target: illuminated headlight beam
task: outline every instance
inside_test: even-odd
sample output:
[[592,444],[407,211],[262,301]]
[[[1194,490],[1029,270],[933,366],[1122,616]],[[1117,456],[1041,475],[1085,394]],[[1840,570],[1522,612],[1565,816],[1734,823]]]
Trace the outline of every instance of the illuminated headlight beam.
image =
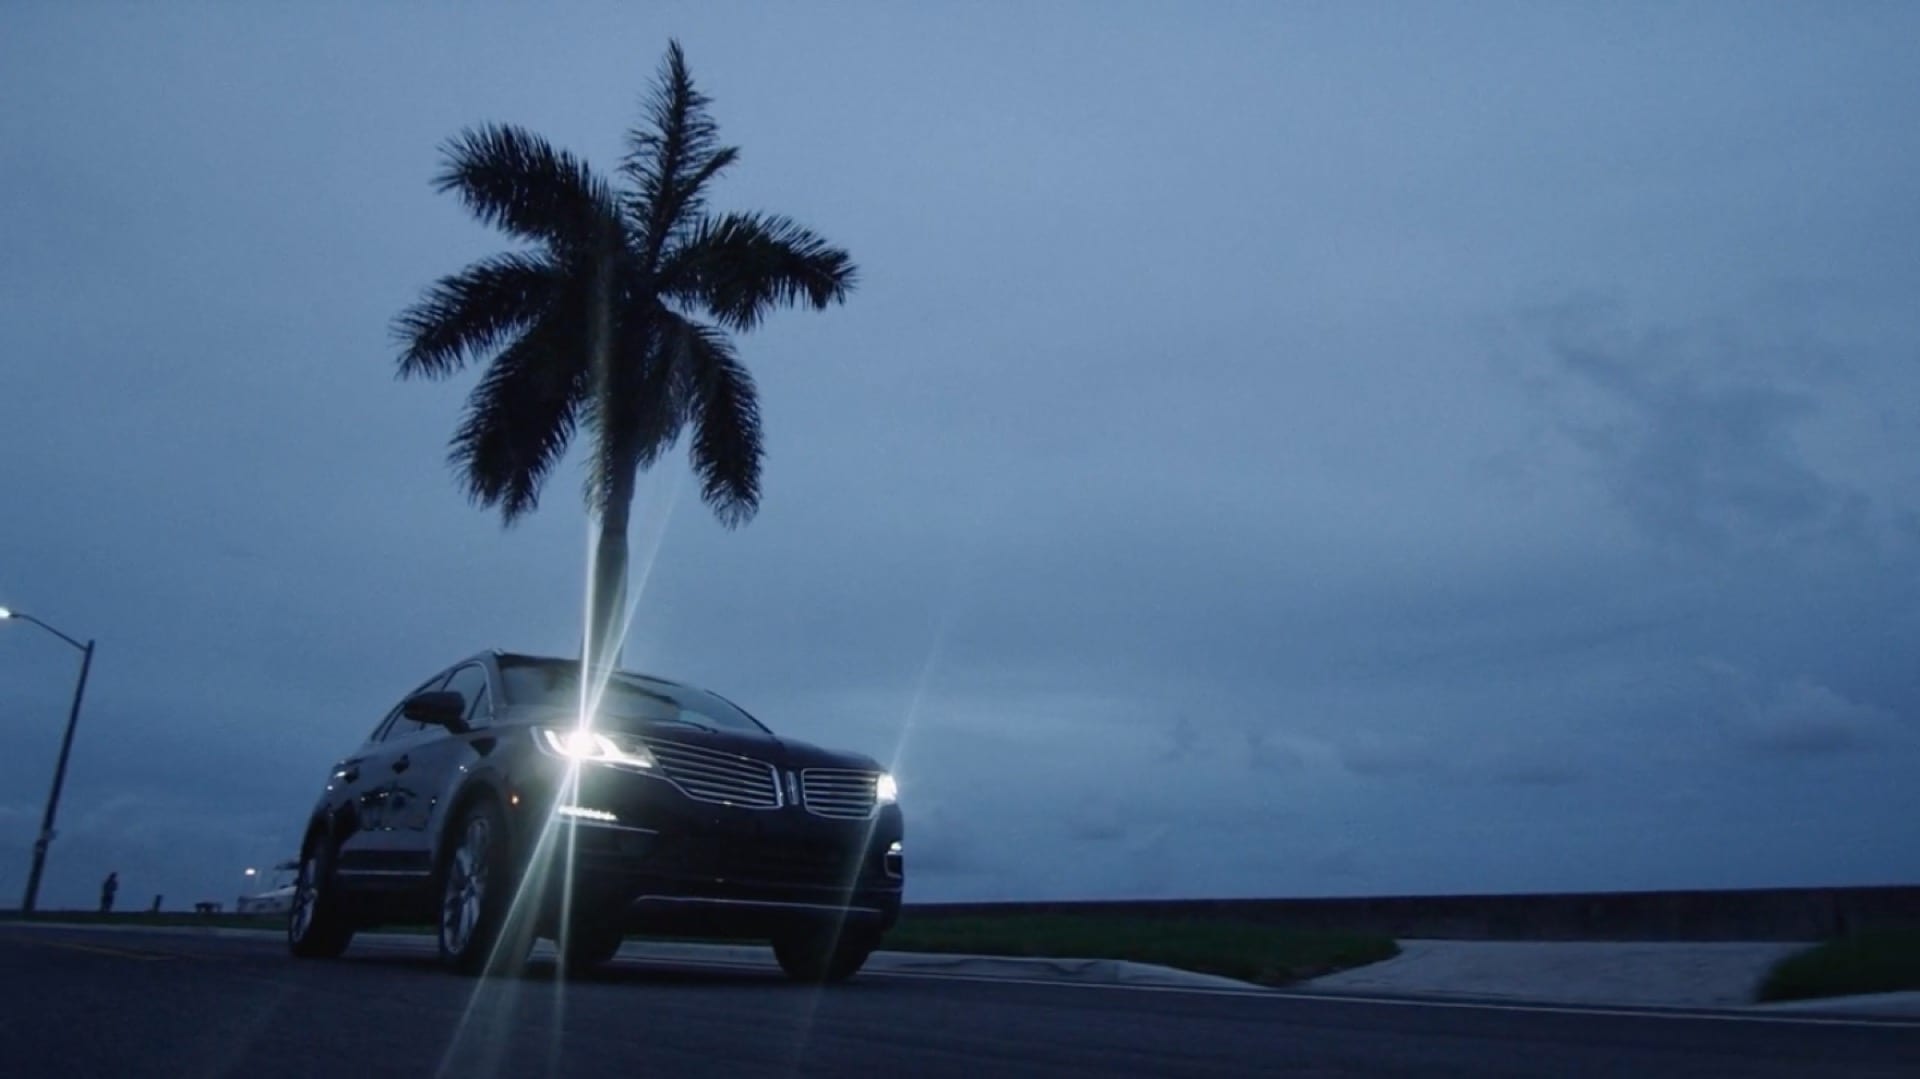
[[565,729],[542,727],[535,730],[536,745],[547,753],[573,761],[599,763],[651,770],[657,767],[656,759],[643,743],[629,739],[618,741],[604,733],[582,728]]

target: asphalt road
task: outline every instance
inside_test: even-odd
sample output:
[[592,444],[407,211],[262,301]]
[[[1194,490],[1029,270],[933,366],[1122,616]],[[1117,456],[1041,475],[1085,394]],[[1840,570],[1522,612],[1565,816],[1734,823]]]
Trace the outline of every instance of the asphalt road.
[[544,963],[519,980],[479,983],[441,973],[418,943],[360,943],[340,962],[293,961],[272,938],[0,926],[0,1074],[14,1077],[249,1076],[827,1076],[897,1079],[1147,1075],[1474,1076],[1920,1076],[1920,1025],[1759,1018],[1748,1015],[1639,1013],[1310,999],[1278,994],[1151,990],[881,975],[826,989],[797,986],[761,969],[619,962],[589,979],[560,983]]

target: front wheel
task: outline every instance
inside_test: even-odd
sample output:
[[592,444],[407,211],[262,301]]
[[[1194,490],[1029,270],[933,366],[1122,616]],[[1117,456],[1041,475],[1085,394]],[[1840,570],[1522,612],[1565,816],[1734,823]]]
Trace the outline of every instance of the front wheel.
[[567,936],[562,946],[562,951],[567,969],[573,973],[581,973],[610,961],[617,953],[624,941],[624,935],[617,929],[599,929],[575,926]]
[[334,852],[331,840],[323,836],[315,839],[301,859],[288,917],[287,934],[290,952],[299,958],[336,958],[345,951],[353,935],[353,929],[344,914],[334,869]]
[[775,938],[772,943],[776,958],[787,975],[797,981],[812,983],[832,983],[846,980],[859,971],[879,943],[878,934],[849,928],[825,927]]
[[493,802],[481,800],[468,807],[453,832],[454,842],[441,871],[437,950],[444,965],[462,974],[513,973],[524,963],[532,941],[522,926],[509,926],[514,904],[515,874],[504,818]]

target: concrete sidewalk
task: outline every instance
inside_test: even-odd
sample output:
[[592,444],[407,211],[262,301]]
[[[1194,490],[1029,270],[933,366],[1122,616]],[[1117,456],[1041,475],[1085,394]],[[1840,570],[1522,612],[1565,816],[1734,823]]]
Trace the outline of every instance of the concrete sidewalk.
[[1313,980],[1302,986],[1310,990],[1595,1005],[1712,1008],[1741,1007],[1752,1004],[1755,990],[1773,964],[1807,945],[1786,943],[1524,942],[1402,940],[1400,957]]

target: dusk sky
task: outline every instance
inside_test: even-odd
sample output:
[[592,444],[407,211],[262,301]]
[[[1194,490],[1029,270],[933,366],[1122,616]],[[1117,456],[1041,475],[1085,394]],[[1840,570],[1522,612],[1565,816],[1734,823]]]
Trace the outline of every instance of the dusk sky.
[[[643,481],[632,542],[644,579],[627,664],[722,691],[780,731],[892,762],[908,818],[909,899],[1261,896],[1916,883],[1920,863],[1920,4],[846,4],[150,5],[13,1],[0,13],[0,602],[100,642],[41,905],[87,905],[115,869],[124,905],[234,899],[245,867],[289,858],[325,775],[420,678],[482,648],[568,655],[578,650],[588,534],[578,451],[520,526],[466,504],[444,454],[475,372],[443,384],[396,381],[391,319],[437,277],[511,245],[430,187],[442,144],[469,124],[523,124],[610,171],[670,38],[677,38],[740,160],[713,205],[787,213],[850,250],[862,276],[845,307],[780,314],[738,344],[761,389],[768,455],[759,517],[729,532],[701,504],[682,452]],[[22,889],[79,657],[50,636],[0,622],[0,906]]]

